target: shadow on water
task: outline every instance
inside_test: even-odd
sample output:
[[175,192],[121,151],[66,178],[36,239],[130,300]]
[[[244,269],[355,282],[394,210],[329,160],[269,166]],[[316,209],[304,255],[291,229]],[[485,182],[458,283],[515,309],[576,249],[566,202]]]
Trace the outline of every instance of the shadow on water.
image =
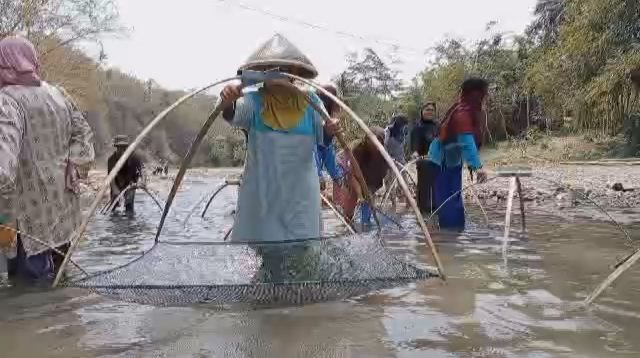
[[[622,235],[610,225],[581,219],[565,220],[539,211],[528,216],[529,237],[525,240],[518,237],[519,223],[515,222],[507,260],[502,259],[501,227],[490,230],[478,226],[461,235],[435,234],[448,276],[446,285],[434,280],[416,283],[347,301],[277,309],[240,311],[222,311],[205,307],[162,308],[111,301],[80,290],[68,289],[44,292],[0,289],[0,344],[6,357],[129,357],[133,356],[202,357],[606,357],[640,357],[640,268],[636,267],[625,274],[587,311],[581,307],[582,300],[606,275],[617,258],[629,252]],[[126,263],[151,247],[160,213],[149,198],[138,194],[136,216],[99,216],[92,222],[89,237],[76,257],[77,261],[94,272]],[[235,188],[225,189],[213,203],[204,219],[199,209],[184,228],[184,221],[194,204],[217,187],[222,177],[201,175],[188,180],[179,194],[163,234],[164,240],[189,241],[220,239],[232,223],[231,215],[237,193]],[[427,246],[415,239],[416,232],[391,232],[386,235],[386,246],[398,256],[423,267],[430,258]],[[339,232],[341,223],[328,213],[324,213],[327,232]],[[160,191],[165,198],[171,182],[165,182]],[[402,218],[405,227],[414,227],[412,219]],[[496,212],[490,222],[498,224],[502,217]],[[640,231],[633,225],[630,229],[632,236]]]

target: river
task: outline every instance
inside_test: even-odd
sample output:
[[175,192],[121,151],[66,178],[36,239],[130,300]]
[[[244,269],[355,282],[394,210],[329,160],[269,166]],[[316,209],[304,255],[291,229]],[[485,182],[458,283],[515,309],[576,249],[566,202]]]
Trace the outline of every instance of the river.
[[[348,300],[295,307],[249,310],[223,310],[205,307],[155,307],[114,301],[77,289],[62,289],[50,291],[18,291],[0,283],[0,356],[9,357],[373,357],[640,357],[640,267],[633,268],[600,297],[589,311],[580,304],[591,290],[606,277],[616,259],[629,252],[622,235],[611,224],[580,219],[567,220],[532,211],[528,224],[530,236],[518,239],[516,222],[506,264],[501,249],[500,230],[474,229],[462,237],[434,234],[449,279],[446,285],[433,279]],[[97,215],[90,226],[88,238],[74,258],[93,273],[131,260],[151,246],[160,214],[150,198],[140,192],[136,198],[137,212],[134,217]],[[204,219],[196,212],[184,228],[184,222],[195,202],[222,182],[221,171],[213,174],[190,175],[178,196],[163,236],[165,240],[190,241],[220,239],[231,225],[236,193],[236,188],[226,189],[213,203]],[[409,235],[391,235],[386,238],[387,247],[405,260],[424,263],[429,257],[427,247]],[[326,212],[328,231],[340,231],[339,222]],[[167,194],[170,182],[166,180],[156,186],[164,198]],[[629,225],[632,236],[640,232],[640,228]],[[411,226],[411,218],[404,218],[404,223]],[[490,216],[497,221],[501,215]]]

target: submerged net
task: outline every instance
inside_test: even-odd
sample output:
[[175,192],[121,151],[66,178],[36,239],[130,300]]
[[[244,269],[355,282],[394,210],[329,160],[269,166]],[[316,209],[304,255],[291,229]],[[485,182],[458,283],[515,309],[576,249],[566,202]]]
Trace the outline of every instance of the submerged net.
[[256,244],[236,243],[159,243],[143,256],[125,266],[70,283],[69,286],[85,288],[114,299],[131,302],[164,306],[200,304],[222,304],[291,305],[343,299],[361,295],[375,290],[394,287],[408,282],[435,277],[434,273],[401,261],[388,251],[377,236],[354,236],[346,237]]

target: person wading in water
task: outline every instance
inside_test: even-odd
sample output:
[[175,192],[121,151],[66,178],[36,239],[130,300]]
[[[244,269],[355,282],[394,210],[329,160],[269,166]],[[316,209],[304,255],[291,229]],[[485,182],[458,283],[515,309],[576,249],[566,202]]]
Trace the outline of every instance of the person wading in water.
[[[402,115],[394,115],[390,121],[390,123],[385,130],[384,144],[385,148],[394,160],[397,166],[401,169],[405,166],[406,162],[405,157],[405,145],[407,134],[408,124],[409,122],[406,116]],[[394,191],[390,195],[392,203],[392,211],[396,213],[396,205],[398,197],[402,197],[402,191],[399,186],[396,186]],[[391,185],[395,181],[395,177],[392,172],[389,172],[385,180],[386,185]],[[402,175],[406,178],[408,176]]]
[[[122,191],[127,189],[131,185],[135,185],[131,188],[124,194],[125,212],[132,215],[134,211],[135,194],[136,188],[134,187],[139,183],[144,183],[144,165],[138,156],[135,153],[128,158],[126,163],[120,170],[111,185],[111,201],[115,200],[120,195]],[[113,144],[115,148],[115,152],[108,158],[108,172],[111,172],[117,162],[124,153],[129,145],[128,138],[126,135],[119,135],[114,138]],[[117,203],[113,207],[114,211],[121,203]]]
[[[65,253],[76,228],[80,224],[79,179],[87,173],[94,160],[93,134],[83,115],[63,89],[52,86],[40,78],[40,66],[34,46],[27,40],[19,37],[8,37],[0,40],[0,225],[0,253],[7,256],[8,275],[10,279],[29,284],[50,284],[59,268]],[[16,229],[21,232],[17,236]]]
[[427,214],[431,213],[434,209],[434,186],[437,173],[436,167],[429,161],[426,158],[429,148],[437,133],[437,129],[436,106],[435,102],[427,102],[420,108],[420,117],[415,123],[411,133],[411,148],[413,157],[421,157],[416,161],[417,173],[417,203],[422,213]]
[[[227,85],[221,93],[221,100],[226,106],[222,117],[232,125],[245,130],[248,136],[245,168],[242,178],[234,224],[230,240],[237,242],[262,242],[319,238],[321,234],[320,216],[321,206],[319,193],[320,189],[315,158],[316,146],[322,144],[325,131],[331,136],[338,131],[337,120],[333,119],[325,124],[320,114],[307,103],[304,95],[291,89],[288,85],[296,85],[292,81],[280,79],[270,81],[261,86],[249,87],[243,90],[239,84]],[[311,79],[317,77],[317,71],[305,55],[281,35],[277,35],[259,48],[239,70],[267,71],[273,69]],[[323,104],[314,92],[301,87],[320,108]]]
[[465,230],[465,212],[462,194],[462,169],[465,162],[471,170],[477,172],[477,181],[482,182],[486,180],[486,174],[482,168],[482,164],[479,154],[479,150],[482,143],[483,130],[482,111],[483,102],[488,93],[488,84],[484,79],[472,78],[467,80],[462,84],[460,98],[447,112],[440,126],[437,137],[431,144],[429,151],[429,160],[435,164],[438,168],[435,190],[437,205],[442,205],[439,214],[440,229],[459,231]]

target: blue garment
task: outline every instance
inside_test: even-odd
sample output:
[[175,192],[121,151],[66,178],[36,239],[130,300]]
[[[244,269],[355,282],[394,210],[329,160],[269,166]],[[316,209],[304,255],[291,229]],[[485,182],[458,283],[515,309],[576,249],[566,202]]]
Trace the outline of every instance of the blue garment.
[[372,210],[370,206],[367,202],[362,202],[360,206],[361,218],[361,222],[363,225],[367,225],[371,224]]
[[38,254],[27,257],[22,241],[18,236],[17,241],[17,257],[7,260],[7,265],[9,277],[13,280],[17,279],[20,283],[49,285],[54,278],[55,267],[52,252],[52,250],[47,250]]
[[[233,125],[246,130],[249,135],[246,161],[242,184],[240,188],[234,226],[232,232],[231,241],[241,242],[248,241],[273,241],[306,239],[320,237],[321,229],[320,221],[321,207],[319,192],[320,188],[317,172],[315,154],[317,146],[322,142],[323,134],[322,119],[310,105],[306,106],[302,117],[295,127],[285,130],[272,129],[264,123],[262,116],[262,93],[253,89],[246,92],[244,97],[238,100],[233,113],[225,113],[225,118]],[[311,98],[320,106],[320,100],[314,93],[310,93]]]
[[429,151],[429,160],[439,167],[436,180],[435,189],[435,200],[438,207],[442,206],[439,212],[439,221],[441,229],[454,230],[464,230],[465,222],[465,213],[462,195],[462,169],[465,161],[473,170],[479,170],[482,166],[473,134],[464,133],[457,136],[456,140],[443,144],[440,139],[435,139],[431,144]]
[[429,160],[439,166],[443,165],[444,162],[447,167],[461,167],[464,161],[474,170],[480,169],[482,165],[475,140],[472,134],[463,133],[457,136],[457,140],[443,144],[440,139],[435,139],[431,144],[429,150]]
[[340,180],[343,176],[343,172],[341,168],[337,163],[336,159],[335,146],[333,143],[326,145],[317,145],[315,156],[316,160],[316,165],[319,177],[323,176],[322,172],[325,168],[330,176],[334,181]]
[[444,229],[460,231],[464,230],[465,224],[465,212],[462,193],[458,192],[462,189],[462,166],[454,167],[446,167],[439,167],[437,174],[435,189],[435,200],[438,208],[442,205],[438,213],[440,229]]

